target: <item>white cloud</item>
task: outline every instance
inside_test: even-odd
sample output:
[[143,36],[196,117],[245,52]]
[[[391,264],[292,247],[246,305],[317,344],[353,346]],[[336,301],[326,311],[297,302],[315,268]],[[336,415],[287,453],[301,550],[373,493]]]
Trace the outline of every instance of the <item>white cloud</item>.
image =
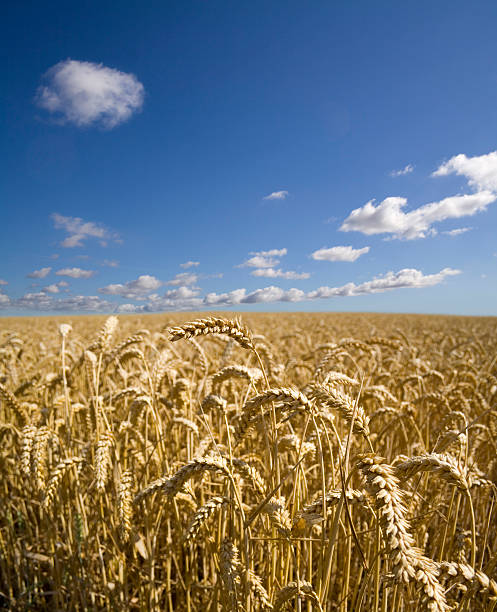
[[97,296],[87,296],[79,295],[60,298],[56,298],[42,291],[37,293],[28,293],[18,299],[2,303],[0,298],[0,306],[2,306],[24,310],[47,311],[56,311],[60,312],[65,311],[77,312],[78,311],[107,312],[115,310],[116,305],[104,300]]
[[68,287],[69,285],[70,284],[66,281],[62,280],[63,281],[60,281],[56,284],[60,287]]
[[128,120],[133,113],[141,109],[144,96],[144,87],[133,74],[123,72],[98,64],[67,59],[51,67],[44,76],[44,84],[38,88],[35,100],[38,105],[52,114],[62,123],[72,123],[79,127],[98,125],[110,129]]
[[420,271],[416,269],[404,269],[397,272],[389,272],[384,275],[358,285],[353,283],[349,283],[340,287],[321,287],[307,294],[308,299],[327,298],[341,296],[354,296],[382,292],[389,290],[403,288],[421,288],[436,285],[443,281],[445,277],[460,274],[460,271],[449,268],[445,268],[437,274],[425,275]]
[[410,240],[424,237],[437,232],[432,228],[433,224],[448,219],[470,216],[486,209],[488,205],[496,200],[497,196],[489,191],[482,191],[475,194],[452,196],[437,202],[430,203],[406,213],[402,210],[407,204],[407,199],[400,197],[388,197],[375,207],[374,200],[367,202],[363,207],[353,210],[340,227],[340,231],[358,231],[367,235],[388,233],[394,238]]
[[7,295],[0,293],[0,306],[5,306],[10,305],[11,301],[9,297]]
[[369,246],[358,249],[355,249],[351,246],[335,246],[337,247],[326,248],[322,248],[312,253],[311,256],[314,260],[325,261],[331,261],[354,262],[362,255],[369,252],[370,248]]
[[51,272],[52,268],[50,267],[45,267],[38,270],[35,270],[27,275],[28,278],[34,278],[39,279],[44,278]]
[[181,268],[186,269],[191,268],[189,267],[194,267],[198,266],[200,262],[196,261],[188,261],[181,264],[180,265]]
[[111,268],[116,268],[119,266],[119,262],[115,260],[103,260],[101,264],[102,266],[113,267]]
[[288,196],[289,192],[285,190],[279,190],[281,191],[276,191],[264,196],[263,200],[284,200]]
[[51,294],[59,293],[59,288],[57,284],[52,284],[43,288],[42,291],[46,293],[53,293]]
[[463,176],[468,180],[469,185],[479,191],[490,191],[497,192],[497,151],[494,151],[480,156],[468,157],[463,154],[456,155],[440,166],[432,175],[436,177],[445,176],[454,173],[458,175]]
[[442,234],[448,235],[454,237],[452,236],[457,236],[467,232],[468,231],[472,230],[472,228],[470,227],[464,227],[460,228],[455,229],[442,232]]
[[87,279],[92,277],[96,272],[92,270],[86,270],[76,267],[72,268],[66,268],[58,270],[56,273],[57,276],[66,276],[77,279],[82,278]]
[[183,272],[185,273],[179,273],[172,279],[166,282],[166,285],[174,286],[191,285],[195,284],[198,279],[198,275],[191,273]]
[[390,172],[391,177],[396,177],[408,174],[413,172],[414,168],[415,167],[411,164],[407,164],[404,168]]
[[152,275],[140,275],[136,280],[129,281],[124,284],[112,284],[99,289],[100,293],[111,295],[118,295],[130,299],[145,299],[145,296],[153,291],[157,290],[163,283]]
[[0,286],[5,285],[6,285],[9,283],[3,279],[0,279]]
[[267,251],[251,252],[252,257],[247,260],[237,267],[271,268],[275,266],[280,262],[277,258],[287,254],[287,248],[281,249],[274,249]]
[[324,286],[306,293],[301,290],[294,288],[287,290],[272,286],[259,289],[247,294],[246,289],[239,289],[226,293],[221,294],[211,293],[206,295],[202,302],[203,306],[225,306],[242,304],[284,302],[297,302],[306,300],[325,299],[336,297],[347,297],[364,295],[405,288],[423,288],[437,285],[449,276],[460,274],[460,270],[446,268],[437,273],[426,275],[416,269],[404,269],[397,272],[389,272],[372,280],[357,285],[351,282],[339,287]]
[[299,273],[295,271],[284,271],[280,269],[268,268],[257,268],[251,272],[251,275],[258,277],[275,278],[294,279],[292,280],[302,279],[306,279],[310,277],[310,273]]
[[200,290],[190,287],[183,286],[169,290],[161,297],[157,295],[150,296],[147,304],[143,309],[147,311],[176,310],[189,310],[201,308],[204,303],[204,299],[198,295]]
[[83,246],[83,241],[89,238],[99,238],[101,246],[106,246],[108,240],[119,242],[119,237],[117,233],[104,227],[98,223],[85,221],[78,217],[67,217],[54,212],[51,216],[54,222],[55,229],[63,229],[70,235],[60,245],[67,248],[79,247]]

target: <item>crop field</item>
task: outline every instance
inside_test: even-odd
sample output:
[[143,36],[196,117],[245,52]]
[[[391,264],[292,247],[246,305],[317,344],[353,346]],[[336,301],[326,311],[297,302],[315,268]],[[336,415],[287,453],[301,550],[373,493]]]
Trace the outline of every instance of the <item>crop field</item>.
[[12,610],[154,610],[202,612],[275,610],[356,612],[497,611],[497,319],[441,316],[309,313],[225,315],[187,314],[140,316],[32,318],[3,319],[0,324],[0,608]]

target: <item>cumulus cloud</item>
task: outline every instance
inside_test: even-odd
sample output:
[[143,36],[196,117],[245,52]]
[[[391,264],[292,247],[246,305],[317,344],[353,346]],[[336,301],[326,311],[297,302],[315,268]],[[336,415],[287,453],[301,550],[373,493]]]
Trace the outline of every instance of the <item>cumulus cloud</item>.
[[115,260],[103,260],[101,264],[102,266],[113,267],[111,268],[116,268],[119,266],[119,262]]
[[83,295],[69,296],[62,298],[57,298],[42,291],[34,293],[28,293],[20,298],[14,300],[9,299],[4,302],[0,299],[0,306],[23,310],[69,312],[112,312],[117,306],[97,296],[85,296]]
[[277,258],[287,254],[287,248],[281,249],[273,249],[268,251],[252,252],[250,253],[251,257],[247,260],[237,267],[271,268],[279,264],[279,259]]
[[369,252],[370,248],[369,246],[358,249],[355,249],[351,246],[335,246],[337,247],[326,248],[322,248],[312,253],[311,256],[314,260],[323,261],[331,261],[354,262],[362,255]]
[[2,306],[6,306],[10,305],[11,301],[10,299],[7,295],[0,293],[0,307]]
[[306,300],[327,299],[337,297],[347,297],[378,293],[398,289],[409,288],[418,289],[437,285],[446,278],[454,275],[461,274],[459,270],[446,268],[437,273],[427,275],[416,269],[403,269],[397,272],[390,272],[360,284],[350,283],[337,287],[324,286],[312,291],[306,292],[296,288],[285,290],[276,286],[261,288],[248,293],[245,287],[221,294],[209,293],[203,298],[198,296],[197,292],[186,287],[182,288],[175,293],[171,292],[166,293],[168,299],[160,298],[153,300],[144,307],[145,311],[184,309],[196,309],[204,307],[231,306],[244,304],[286,302],[298,302]]
[[475,194],[461,195],[448,197],[436,202],[430,203],[408,212],[403,211],[407,204],[407,199],[402,197],[388,197],[375,207],[374,200],[367,202],[363,207],[353,210],[340,227],[340,231],[357,231],[367,235],[380,234],[390,234],[393,238],[409,240],[422,238],[437,232],[431,225],[445,220],[467,216],[471,216],[486,209],[488,205],[497,199],[497,195],[487,191],[481,191]]
[[77,279],[82,278],[87,279],[92,277],[96,272],[92,270],[86,270],[76,267],[72,268],[66,268],[58,270],[56,273],[57,276],[66,276]]
[[44,278],[51,272],[52,268],[50,267],[45,267],[38,270],[35,270],[27,275],[28,279],[29,278],[41,279]]
[[251,272],[251,275],[258,277],[275,278],[281,278],[294,280],[301,279],[306,279],[310,277],[310,273],[299,273],[295,271],[284,271],[280,269],[268,268],[257,268]]
[[284,200],[288,196],[289,192],[285,190],[279,190],[281,191],[276,191],[264,196],[263,200]]
[[135,299],[139,300],[143,299],[153,291],[156,291],[163,283],[152,275],[140,275],[136,280],[129,281],[124,284],[111,284],[99,289],[99,292],[110,295],[117,295],[129,299]]
[[396,177],[408,174],[413,172],[414,168],[415,167],[411,164],[407,164],[404,168],[398,170],[394,170],[390,172],[391,177]]
[[79,247],[83,246],[83,241],[89,238],[95,238],[99,239],[102,246],[106,246],[108,240],[119,241],[119,237],[117,233],[104,227],[104,226],[98,223],[85,221],[78,217],[64,216],[54,212],[51,217],[54,222],[55,229],[64,229],[69,235],[60,245],[67,248]]
[[454,237],[452,236],[457,236],[467,232],[471,230],[473,228],[469,227],[463,227],[461,228],[457,228],[455,229],[442,232],[442,234],[448,235]]
[[6,285],[9,283],[3,279],[0,279],[0,286],[5,285]]
[[199,265],[201,263],[197,261],[188,261],[181,264],[180,265],[181,268],[186,269],[190,268],[191,267],[195,267]]
[[46,293],[53,293],[51,294],[59,293],[59,288],[57,284],[52,284],[43,288],[42,291]]
[[192,285],[196,283],[198,279],[198,275],[191,273],[183,272],[185,273],[179,273],[172,279],[166,282],[166,285],[175,286],[183,286]]
[[463,176],[467,179],[470,186],[479,191],[490,191],[497,192],[497,151],[494,151],[480,156],[468,157],[463,154],[456,155],[440,166],[432,175],[435,177],[445,176],[452,174]]
[[50,113],[61,123],[72,123],[79,127],[98,125],[107,129],[111,129],[128,120],[133,113],[141,109],[144,97],[144,88],[134,75],[94,63],[68,59],[55,65],[46,72],[43,78],[44,84],[38,88],[35,99],[37,105]]

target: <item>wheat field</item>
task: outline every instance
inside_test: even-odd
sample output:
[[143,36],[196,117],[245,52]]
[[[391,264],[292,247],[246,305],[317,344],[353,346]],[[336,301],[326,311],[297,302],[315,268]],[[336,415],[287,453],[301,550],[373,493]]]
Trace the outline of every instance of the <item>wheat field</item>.
[[295,313],[243,315],[243,321],[216,314],[2,319],[0,326],[0,552],[0,608],[15,610],[128,610],[231,611],[284,610],[375,611],[491,611],[497,608],[497,544],[496,515],[497,452],[497,319],[485,318],[402,315]]

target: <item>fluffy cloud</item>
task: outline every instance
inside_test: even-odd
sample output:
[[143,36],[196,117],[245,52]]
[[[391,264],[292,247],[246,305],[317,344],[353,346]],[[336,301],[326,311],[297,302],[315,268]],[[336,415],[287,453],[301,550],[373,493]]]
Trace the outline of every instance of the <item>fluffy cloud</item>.
[[41,279],[44,278],[51,272],[52,268],[50,267],[45,267],[38,270],[35,270],[27,275],[28,279],[29,278]]
[[98,223],[85,221],[78,217],[67,217],[54,212],[51,216],[56,229],[64,229],[69,235],[60,245],[67,248],[79,247],[83,246],[83,240],[90,238],[99,238],[101,246],[106,246],[108,240],[119,241],[119,237],[117,233],[110,230]]
[[422,206],[409,212],[404,212],[403,208],[407,205],[407,199],[400,197],[388,197],[375,207],[374,200],[368,202],[362,207],[352,211],[340,228],[341,231],[358,231],[366,235],[379,234],[391,234],[393,238],[404,239],[408,240],[425,237],[436,232],[432,227],[433,224],[448,219],[470,216],[487,209],[488,205],[496,200],[497,196],[489,191],[482,191],[474,194],[453,196],[431,203]]
[[289,192],[285,190],[279,190],[281,191],[276,191],[264,196],[263,200],[282,200],[286,198],[288,196]]
[[0,286],[5,285],[6,285],[9,283],[3,279],[0,279]]
[[497,192],[497,150],[480,156],[468,157],[463,154],[456,155],[443,164],[431,175],[437,177],[453,174],[464,176],[468,181],[469,185],[479,191],[490,191]]
[[275,278],[281,278],[295,280],[302,279],[306,279],[310,277],[310,273],[299,273],[295,271],[284,271],[280,269],[268,268],[257,268],[251,272],[251,275],[258,277]]
[[280,262],[277,258],[287,254],[287,248],[281,249],[274,249],[267,251],[251,252],[252,257],[247,260],[237,267],[271,268],[275,266]]
[[164,310],[194,310],[202,307],[204,303],[204,299],[198,296],[200,290],[189,287],[183,286],[174,289],[166,291],[162,297],[155,295],[150,297],[146,306],[144,306],[144,310],[148,312],[152,312]]
[[358,285],[351,282],[339,287],[324,286],[306,293],[301,290],[294,288],[286,290],[274,286],[258,289],[248,294],[245,289],[239,289],[223,294],[209,293],[202,301],[202,306],[226,306],[243,304],[285,302],[297,302],[306,300],[325,299],[336,297],[347,297],[371,294],[402,288],[421,288],[433,286],[440,283],[447,277],[460,274],[460,270],[446,268],[437,273],[426,275],[416,269],[404,269],[397,272],[390,272]]
[[77,279],[82,278],[87,279],[92,277],[96,272],[92,270],[86,270],[76,267],[72,268],[66,268],[58,270],[56,273],[57,276],[66,276]]
[[335,247],[319,249],[311,254],[311,257],[316,260],[323,261],[333,261],[352,262],[357,260],[362,255],[369,252],[370,246],[358,249],[355,249],[351,246],[337,246]]
[[377,277],[370,281],[357,285],[353,283],[349,283],[340,287],[321,287],[307,294],[307,299],[353,296],[382,292],[395,289],[406,288],[422,288],[436,285],[441,282],[448,276],[460,274],[460,271],[449,268],[446,268],[435,274],[425,275],[420,270],[407,268],[395,273],[391,271],[382,276]]
[[414,168],[415,167],[411,164],[407,164],[404,168],[397,170],[392,171],[390,174],[392,177],[396,177],[408,174],[413,172]]
[[140,275],[136,280],[129,281],[124,284],[112,284],[99,289],[100,293],[111,295],[117,295],[129,299],[134,299],[141,300],[148,294],[158,289],[163,283],[151,275]]
[[43,288],[42,291],[45,293],[50,293],[54,294],[59,293],[59,288],[57,284],[52,284]]
[[35,100],[38,105],[52,114],[62,123],[72,123],[80,127],[99,125],[109,130],[128,120],[133,113],[141,109],[144,96],[144,88],[134,75],[106,67],[100,64],[67,59],[51,67],[44,76],[44,84],[38,88]]
[[97,296],[87,296],[79,295],[60,298],[56,298],[42,291],[35,293],[28,293],[16,300],[10,300],[4,303],[0,300],[0,306],[15,308],[23,310],[69,312],[112,312],[116,306],[110,302],[103,300]]
[[0,293],[0,307],[2,306],[6,306],[10,305],[11,301],[10,299],[7,295]]
[[464,227],[460,228],[455,229],[442,232],[442,234],[448,235],[454,237],[452,236],[457,236],[467,232],[468,230],[469,232],[472,228],[470,227]]
[[183,286],[192,285],[196,283],[198,279],[198,275],[191,273],[184,272],[178,274],[172,279],[166,282],[166,285],[175,286]]
[[103,266],[105,266],[115,268],[119,267],[119,262],[115,260],[103,260],[101,264]]
[[200,262],[194,261],[188,261],[181,264],[180,265],[181,268],[186,269],[191,268],[189,267],[194,267],[198,266]]

